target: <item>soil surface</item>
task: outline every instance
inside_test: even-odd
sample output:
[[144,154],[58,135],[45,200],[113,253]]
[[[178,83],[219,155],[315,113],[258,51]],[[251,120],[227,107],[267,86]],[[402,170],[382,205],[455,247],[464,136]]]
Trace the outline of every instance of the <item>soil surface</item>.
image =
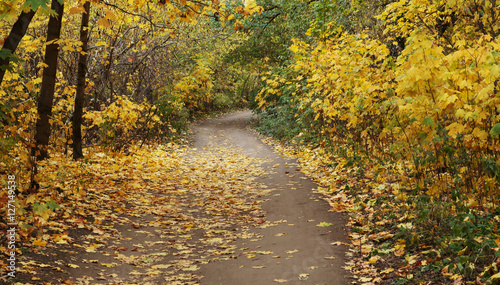
[[[283,157],[262,142],[254,132],[248,129],[247,124],[252,115],[250,111],[244,111],[215,119],[207,120],[194,127],[194,146],[200,151],[212,145],[230,145],[240,149],[246,155],[266,159],[264,166],[271,172],[258,180],[276,190],[272,192],[268,201],[264,202],[262,206],[266,213],[265,220],[278,222],[277,226],[260,229],[250,229],[262,238],[253,241],[241,240],[236,241],[238,248],[243,248],[250,252],[255,252],[255,256],[247,255],[225,261],[212,262],[201,267],[201,284],[240,284],[276,284],[280,283],[293,284],[312,284],[337,285],[348,284],[347,272],[343,269],[346,247],[342,245],[331,245],[338,241],[347,242],[344,217],[341,213],[329,212],[330,206],[312,191],[318,186],[300,172],[295,160]],[[319,227],[319,223],[331,223],[331,226]],[[258,252],[273,252],[263,255]]]

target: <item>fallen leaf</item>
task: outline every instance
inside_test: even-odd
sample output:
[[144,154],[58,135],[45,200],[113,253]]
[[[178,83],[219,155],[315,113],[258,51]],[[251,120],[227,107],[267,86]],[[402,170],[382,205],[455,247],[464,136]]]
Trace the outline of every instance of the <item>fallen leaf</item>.
[[166,269],[173,266],[174,265],[168,264],[157,264],[159,265],[155,265],[150,268],[154,269]]
[[395,271],[394,270],[393,268],[388,268],[380,272],[383,274],[387,274]]
[[182,271],[196,271],[200,269],[201,268],[195,265],[191,265],[191,266],[183,268],[182,267]]
[[96,250],[99,246],[98,244],[94,243],[93,244],[85,248],[86,252],[96,252]]
[[500,247],[500,238],[496,238],[498,239],[495,239],[495,244],[498,246],[496,247]]
[[40,239],[36,239],[33,243],[33,245],[38,246],[45,247],[47,244],[47,242]]
[[360,276],[359,281],[364,282],[368,282],[374,279],[371,277],[361,277]]
[[497,273],[491,276],[490,279],[493,280],[500,279],[500,272],[498,273]]

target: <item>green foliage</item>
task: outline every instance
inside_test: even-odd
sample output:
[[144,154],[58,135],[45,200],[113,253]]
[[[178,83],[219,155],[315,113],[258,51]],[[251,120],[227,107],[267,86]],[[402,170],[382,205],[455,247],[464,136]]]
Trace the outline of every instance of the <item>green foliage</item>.
[[174,140],[187,129],[187,125],[189,121],[189,111],[184,105],[184,103],[181,98],[173,93],[166,88],[158,92],[158,99],[155,105],[158,111],[157,114],[159,116],[161,124],[157,124],[155,127],[155,132],[164,133],[173,138]]
[[[418,216],[416,220],[416,229],[417,235],[412,237],[408,236],[408,244],[412,244],[416,247],[420,244],[425,244],[438,249],[439,256],[447,256],[453,263],[450,271],[467,277],[472,279],[475,277],[476,269],[489,263],[496,247],[495,240],[498,238],[497,233],[497,227],[493,214],[481,215],[476,214],[466,207],[462,207],[458,212],[452,203],[445,203],[438,201],[433,201],[431,197],[424,195],[415,197],[415,206]],[[456,212],[456,215],[450,215],[449,212]],[[435,258],[436,254],[430,257]]]
[[307,39],[305,34],[309,26],[309,22],[314,18],[311,12],[311,6],[305,1],[295,0],[291,1],[281,0],[277,1],[263,0],[255,1],[259,6],[263,7],[263,11],[259,14],[255,14],[251,17],[243,22],[243,29],[248,36],[247,40],[243,42],[226,56],[226,61],[248,65],[253,64],[259,66],[263,60],[273,64],[280,64],[285,61],[292,55],[288,48],[293,38]]

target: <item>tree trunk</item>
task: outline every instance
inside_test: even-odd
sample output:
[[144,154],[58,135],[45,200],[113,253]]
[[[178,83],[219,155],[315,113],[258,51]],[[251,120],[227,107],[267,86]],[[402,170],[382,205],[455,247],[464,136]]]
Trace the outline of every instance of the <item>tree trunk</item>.
[[43,71],[42,80],[42,84],[38,101],[38,118],[36,123],[35,146],[32,150],[32,155],[36,155],[37,160],[42,160],[48,157],[47,146],[48,146],[51,130],[51,126],[49,119],[52,115],[52,110],[55,87],[58,62],[59,48],[59,43],[53,42],[60,38],[64,6],[57,1],[59,0],[52,0],[51,9],[55,11],[56,15],[51,16],[49,19],[47,33],[47,42],[52,42],[46,48],[44,61],[46,65]]
[[36,12],[30,9],[28,12],[22,12],[13,26],[9,34],[5,40],[4,44],[0,52],[0,84],[2,83],[5,73],[8,68],[10,60],[14,53],[21,40],[24,36],[30,23],[34,16]]
[[81,128],[84,102],[86,81],[88,42],[88,31],[90,8],[90,3],[88,0],[84,5],[84,13],[82,14],[82,18],[80,32],[80,41],[82,42],[81,51],[79,56],[77,82],[75,102],[74,107],[74,111],[72,119],[73,141],[72,148],[73,146],[73,157],[75,160],[83,157],[82,144],[82,135]]

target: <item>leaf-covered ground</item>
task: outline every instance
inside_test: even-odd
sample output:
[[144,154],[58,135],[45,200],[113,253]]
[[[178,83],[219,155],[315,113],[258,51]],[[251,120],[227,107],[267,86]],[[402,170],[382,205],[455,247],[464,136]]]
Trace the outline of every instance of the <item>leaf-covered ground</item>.
[[96,148],[88,150],[84,160],[76,162],[63,157],[52,157],[39,167],[36,179],[41,187],[37,194],[27,194],[27,199],[19,199],[23,213],[19,215],[18,239],[18,264],[16,278],[0,280],[25,284],[252,284],[261,277],[261,284],[295,282],[327,285],[332,280],[343,280],[347,272],[343,270],[345,237],[343,216],[328,212],[328,205],[310,191],[317,186],[302,175],[291,160],[286,160],[263,144],[253,132],[245,129],[250,112],[243,112],[201,126],[195,137],[194,147],[176,145],[131,147],[126,154],[114,153]]
[[46,162],[38,174],[46,181],[40,183],[40,192],[28,202],[33,209],[34,215],[23,219],[23,225],[40,224],[41,239],[31,239],[32,244],[26,246],[27,253],[21,259],[22,269],[16,280],[36,283],[49,280],[54,284],[75,282],[104,283],[108,280],[114,282],[164,282],[186,284],[199,280],[196,272],[200,265],[210,260],[230,258],[235,249],[231,242],[238,238],[256,238],[246,233],[245,228],[258,221],[262,215],[259,204],[269,189],[252,181],[264,171],[259,166],[262,161],[239,154],[226,146],[201,152],[191,151],[187,148],[170,145],[163,147],[157,146],[132,149],[128,155],[100,152],[95,149],[88,153],[86,161],[76,162],[54,158]]

